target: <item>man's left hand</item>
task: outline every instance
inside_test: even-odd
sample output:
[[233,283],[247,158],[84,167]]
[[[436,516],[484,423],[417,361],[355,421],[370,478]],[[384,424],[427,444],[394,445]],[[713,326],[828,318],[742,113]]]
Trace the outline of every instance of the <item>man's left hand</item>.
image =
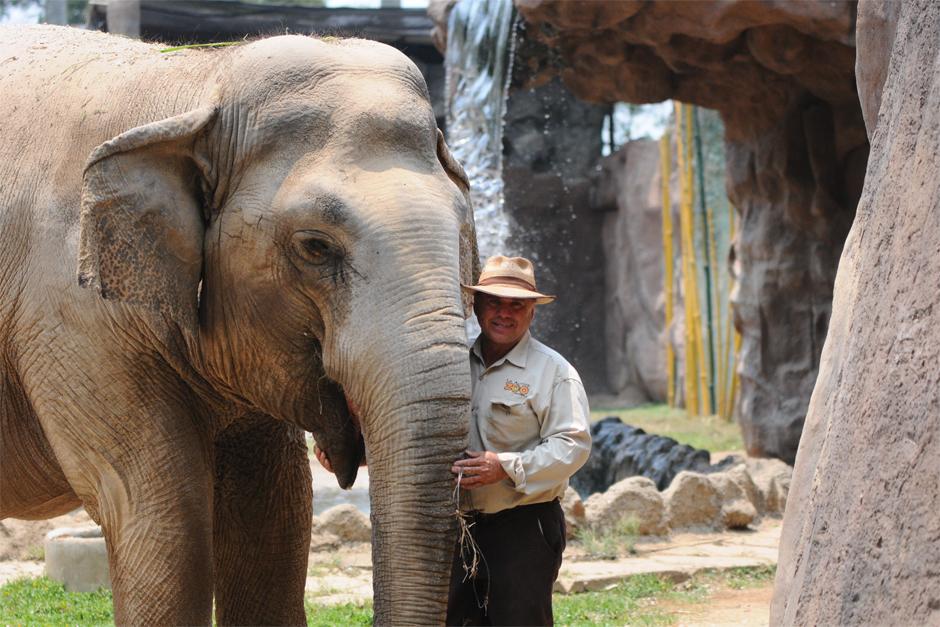
[[459,483],[460,487],[471,490],[475,488],[496,483],[508,477],[499,460],[497,454],[491,451],[467,451],[468,458],[457,460],[452,467],[451,471],[457,476],[463,469],[463,476]]

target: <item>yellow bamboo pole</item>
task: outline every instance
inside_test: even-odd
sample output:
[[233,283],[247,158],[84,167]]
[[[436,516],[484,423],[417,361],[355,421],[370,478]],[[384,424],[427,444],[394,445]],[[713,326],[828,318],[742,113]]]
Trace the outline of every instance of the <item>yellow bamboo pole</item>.
[[721,347],[722,370],[725,374],[722,380],[722,398],[719,405],[721,417],[726,420],[730,420],[731,416],[730,411],[731,404],[730,399],[731,394],[730,383],[733,376],[734,367],[730,362],[730,349],[732,342],[732,317],[730,313],[730,303],[728,313],[722,321],[722,326],[724,330],[723,339]]
[[683,205],[684,227],[687,240],[689,289],[687,293],[687,300],[691,314],[693,351],[691,356],[694,361],[697,377],[694,383],[696,387],[696,399],[699,401],[694,410],[696,415],[703,415],[708,413],[706,408],[710,406],[708,391],[708,379],[702,331],[702,320],[699,299],[698,265],[695,244],[695,225],[693,213],[694,187],[694,170],[692,158],[692,107],[687,105],[683,107],[683,135],[684,159],[683,179],[684,183]]
[[739,384],[739,378],[736,366],[739,353],[740,353],[741,337],[740,333],[735,328],[734,335],[734,344],[735,366],[733,371],[730,396],[729,397],[729,416],[733,413],[734,403],[735,405],[737,391]]
[[693,199],[693,175],[691,161],[691,117],[687,115],[692,109],[677,102],[677,153],[679,157],[678,169],[680,173],[681,189],[680,218],[683,264],[683,283],[685,295],[686,348],[685,361],[687,398],[686,407],[688,415],[700,415],[703,400],[707,401],[707,397],[703,397],[701,388],[702,348],[701,321],[698,298],[697,264],[694,243],[694,225],[692,209]]
[[670,192],[671,165],[670,142],[668,134],[664,134],[660,141],[662,193],[662,217],[664,268],[665,319],[666,339],[667,395],[667,402],[670,407],[675,407],[675,358],[670,331],[673,319],[673,283],[674,277],[673,242],[673,231]]
[[[693,148],[693,106],[686,106],[684,111],[686,119],[685,127],[686,131],[688,189],[689,189],[689,210],[690,240],[692,248],[695,292],[695,306],[694,310],[696,329],[699,378],[701,405],[699,415],[709,415],[711,406],[709,372],[703,333],[703,324],[699,299],[697,262],[695,246],[694,229],[694,218],[692,214],[692,207],[694,183]],[[704,289],[710,289],[707,284]]]
[[[716,311],[715,319],[717,322],[715,326],[716,336],[715,340],[717,345],[714,349],[720,358],[722,351],[722,332],[721,315],[722,311],[720,284],[717,271],[712,274],[712,284],[707,288],[712,290]],[[709,251],[711,267],[717,270],[717,239],[713,213],[711,207],[706,207],[706,223],[707,233],[710,243]],[[726,396],[724,384],[726,380],[726,368],[725,361],[717,364],[715,375],[716,379],[716,407],[719,415],[723,417],[722,406]]]
[[686,214],[685,210],[687,191],[687,181],[685,175],[686,152],[684,144],[682,104],[676,100],[675,104],[677,169],[680,183],[680,202],[679,206],[682,284],[685,297],[683,306],[684,328],[684,369],[685,405],[687,414],[694,415],[698,407],[695,381],[696,377],[694,356],[695,352],[693,324],[690,299],[690,281],[688,243],[686,237]]

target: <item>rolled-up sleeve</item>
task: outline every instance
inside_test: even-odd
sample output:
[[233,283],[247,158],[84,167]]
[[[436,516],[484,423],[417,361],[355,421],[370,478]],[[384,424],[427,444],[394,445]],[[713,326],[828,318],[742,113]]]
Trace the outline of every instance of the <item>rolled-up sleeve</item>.
[[550,401],[543,417],[540,432],[541,441],[534,449],[518,452],[505,452],[497,454],[501,464],[514,483],[516,490],[525,494],[533,494],[553,489],[565,482],[588,460],[591,448],[591,439],[589,427],[589,408],[586,394],[582,384],[577,378],[565,378],[556,382],[552,389]]

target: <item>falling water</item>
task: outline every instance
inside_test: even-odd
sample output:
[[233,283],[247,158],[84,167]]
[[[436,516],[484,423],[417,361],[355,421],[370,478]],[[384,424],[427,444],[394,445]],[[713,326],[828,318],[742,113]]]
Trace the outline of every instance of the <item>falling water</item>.
[[510,221],[503,208],[502,158],[502,132],[512,57],[513,6],[511,0],[459,0],[450,12],[446,57],[446,71],[448,111],[448,143],[454,156],[464,167],[470,180],[480,254],[483,259],[493,254],[505,253]]

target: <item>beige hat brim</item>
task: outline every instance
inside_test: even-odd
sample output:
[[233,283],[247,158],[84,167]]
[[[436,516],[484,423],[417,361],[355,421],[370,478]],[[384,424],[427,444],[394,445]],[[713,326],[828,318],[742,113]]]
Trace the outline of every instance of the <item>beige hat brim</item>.
[[461,284],[464,289],[488,294],[504,298],[527,299],[534,299],[538,305],[552,303],[556,297],[552,295],[548,295],[518,287],[504,285],[470,286]]

